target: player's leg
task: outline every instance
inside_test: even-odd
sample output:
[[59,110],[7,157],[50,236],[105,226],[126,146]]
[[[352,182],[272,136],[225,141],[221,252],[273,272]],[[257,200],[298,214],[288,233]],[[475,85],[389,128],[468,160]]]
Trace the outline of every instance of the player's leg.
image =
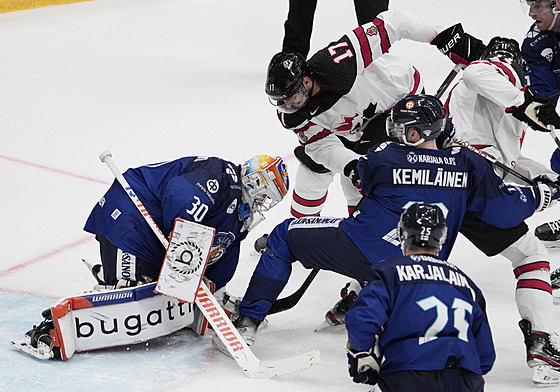
[[310,49],[310,42],[313,26],[314,15],[317,3],[317,0],[289,0],[289,8],[287,18],[284,25],[284,38],[282,48],[282,52],[295,53],[300,53],[306,58]]
[[[311,217],[298,219],[287,219],[273,230],[267,239],[267,250],[261,255],[239,308],[241,318],[234,320],[234,324],[248,343],[254,342],[259,324],[263,321],[272,304],[277,298],[285,286],[291,273],[293,262],[300,261],[305,268],[316,268],[328,270],[358,279],[363,280],[371,267],[370,263],[345,233],[339,228],[340,218]],[[215,345],[220,345],[216,340]]]
[[378,14],[384,11],[388,10],[389,0],[354,0],[354,4],[358,23],[360,25],[373,21]]
[[[468,212],[464,218],[460,232],[468,238],[479,249],[489,256],[500,254],[510,260],[516,277],[518,281],[515,294],[516,302],[520,316],[529,326],[529,335],[533,333],[542,333],[548,336],[553,331],[552,318],[553,305],[552,296],[552,288],[550,282],[550,270],[549,255],[545,247],[529,232],[527,227],[524,223],[514,228],[505,230],[497,228],[478,219]],[[536,362],[532,360],[531,353],[537,350],[544,357],[549,354],[541,352],[542,346],[536,346],[534,341],[528,340],[526,335],[525,343],[532,343],[527,346],[527,362],[530,367],[537,366]],[[548,359],[556,366],[560,366],[560,355],[552,352]]]
[[[102,279],[107,288],[132,287],[141,284],[157,281],[161,269],[161,265],[155,265],[137,257],[116,247],[112,244],[103,236],[97,234],[96,238],[99,242],[102,265]],[[101,275],[95,277],[101,279]]]
[[319,216],[326,200],[328,189],[333,180],[334,176],[333,172],[323,173],[317,173],[300,163],[297,171],[296,176],[291,207],[291,213],[294,217],[298,218],[306,216]]

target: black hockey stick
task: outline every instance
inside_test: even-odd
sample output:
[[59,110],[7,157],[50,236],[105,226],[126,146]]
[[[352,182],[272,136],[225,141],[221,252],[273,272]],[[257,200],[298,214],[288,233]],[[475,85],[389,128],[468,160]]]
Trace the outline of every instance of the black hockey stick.
[[300,288],[292,294],[287,297],[276,300],[272,305],[268,312],[268,316],[269,315],[281,312],[289,309],[295,306],[299,301],[318,273],[320,269],[314,268],[309,274]]
[[[288,310],[295,306],[299,301],[318,273],[320,269],[313,269],[308,276],[300,288],[292,294],[286,297],[276,300],[272,305],[268,312],[269,315]],[[465,68],[465,64],[456,64],[438,89],[435,96],[439,99],[461,70]],[[358,209],[367,197],[365,194],[355,208]]]
[[440,99],[443,94],[461,70],[465,68],[465,64],[456,64],[452,70],[450,72],[444,81],[440,86],[437,91],[435,95],[436,98]]
[[516,171],[512,168],[504,164],[491,155],[483,152],[479,150],[475,147],[461,140],[456,137],[452,137],[453,142],[457,144],[467,148],[473,152],[479,155],[497,167],[520,179],[530,185],[535,186],[535,182],[531,179]]

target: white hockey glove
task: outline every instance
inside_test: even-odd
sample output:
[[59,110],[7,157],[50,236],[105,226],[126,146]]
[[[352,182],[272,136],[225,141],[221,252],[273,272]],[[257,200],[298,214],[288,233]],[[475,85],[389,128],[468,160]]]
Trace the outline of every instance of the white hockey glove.
[[533,192],[537,203],[536,212],[540,212],[554,205],[560,197],[560,188],[558,184],[553,182],[549,182],[545,183],[541,182],[537,182],[537,185],[533,187]]
[[378,359],[371,349],[367,351],[358,352],[351,347],[349,343],[347,345],[347,351],[348,367],[349,373],[355,383],[360,383],[372,385],[377,384],[379,377],[379,368],[380,370]]

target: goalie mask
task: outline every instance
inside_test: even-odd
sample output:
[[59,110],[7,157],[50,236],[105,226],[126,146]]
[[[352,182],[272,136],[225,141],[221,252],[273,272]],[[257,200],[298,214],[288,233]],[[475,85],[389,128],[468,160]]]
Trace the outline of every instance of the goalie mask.
[[404,245],[414,245],[420,247],[429,247],[437,249],[439,251],[446,239],[447,233],[447,223],[443,212],[438,206],[429,204],[414,203],[403,212],[398,224],[397,229],[399,239],[404,251]]
[[[287,193],[289,188],[289,176],[282,158],[265,155],[256,155],[244,163],[241,168],[241,177],[243,202],[247,204],[251,213],[260,215],[262,220],[262,212],[268,210],[280,202]],[[241,216],[242,220],[245,217]]]
[[[411,146],[416,146],[428,140],[436,139],[444,129],[446,124],[446,113],[442,103],[435,97],[428,95],[413,95],[404,98],[396,103],[386,121],[386,130],[389,137],[400,139],[405,144]],[[415,129],[420,134],[420,140],[414,143],[407,140],[408,134],[411,129]]]

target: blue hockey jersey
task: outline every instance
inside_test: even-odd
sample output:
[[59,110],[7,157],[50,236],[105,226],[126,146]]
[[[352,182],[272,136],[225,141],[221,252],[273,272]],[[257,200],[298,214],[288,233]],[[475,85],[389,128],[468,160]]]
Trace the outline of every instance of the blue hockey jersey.
[[490,328],[485,311],[485,300],[479,288],[457,266],[430,255],[414,255],[385,260],[373,265],[369,275],[369,284],[363,288],[346,317],[349,345],[357,351],[365,351],[374,347],[376,335],[380,334],[378,344],[383,360],[380,371],[381,375],[395,371],[414,370],[440,370],[444,368],[448,358],[454,356],[462,367],[478,374],[486,374],[493,366],[495,354]]
[[[215,283],[217,289],[225,285],[232,277],[237,266],[241,241],[247,234],[244,224],[239,218],[239,207],[241,203],[241,187],[239,166],[219,158],[193,157],[185,157],[173,161],[143,166],[126,170],[124,176],[163,233],[168,239],[176,218],[180,218],[202,224],[216,229],[215,235],[205,275]],[[84,227],[85,231],[103,236],[115,246],[157,266],[161,266],[165,255],[165,250],[134,204],[116,180],[107,192],[93,209]]]
[[411,204],[416,202],[436,204],[445,212],[448,225],[448,238],[440,253],[443,258],[447,259],[454,243],[464,215],[467,210],[485,222],[504,229],[515,227],[535,212],[536,202],[531,189],[515,186],[506,186],[495,173],[491,165],[487,161],[465,148],[455,147],[444,150],[436,150],[416,148],[389,142],[372,147],[358,163],[358,170],[362,183],[362,190],[368,195],[360,208],[353,213],[352,218],[344,220],[339,224],[367,258],[373,263],[387,258],[401,256],[401,251],[396,228],[401,214]]
[[[523,58],[525,62],[525,73],[527,84],[539,94],[549,94],[560,89],[560,46],[558,40],[558,34],[551,31],[540,31],[534,23],[523,41],[521,49]],[[552,99],[558,100],[557,96]]]

